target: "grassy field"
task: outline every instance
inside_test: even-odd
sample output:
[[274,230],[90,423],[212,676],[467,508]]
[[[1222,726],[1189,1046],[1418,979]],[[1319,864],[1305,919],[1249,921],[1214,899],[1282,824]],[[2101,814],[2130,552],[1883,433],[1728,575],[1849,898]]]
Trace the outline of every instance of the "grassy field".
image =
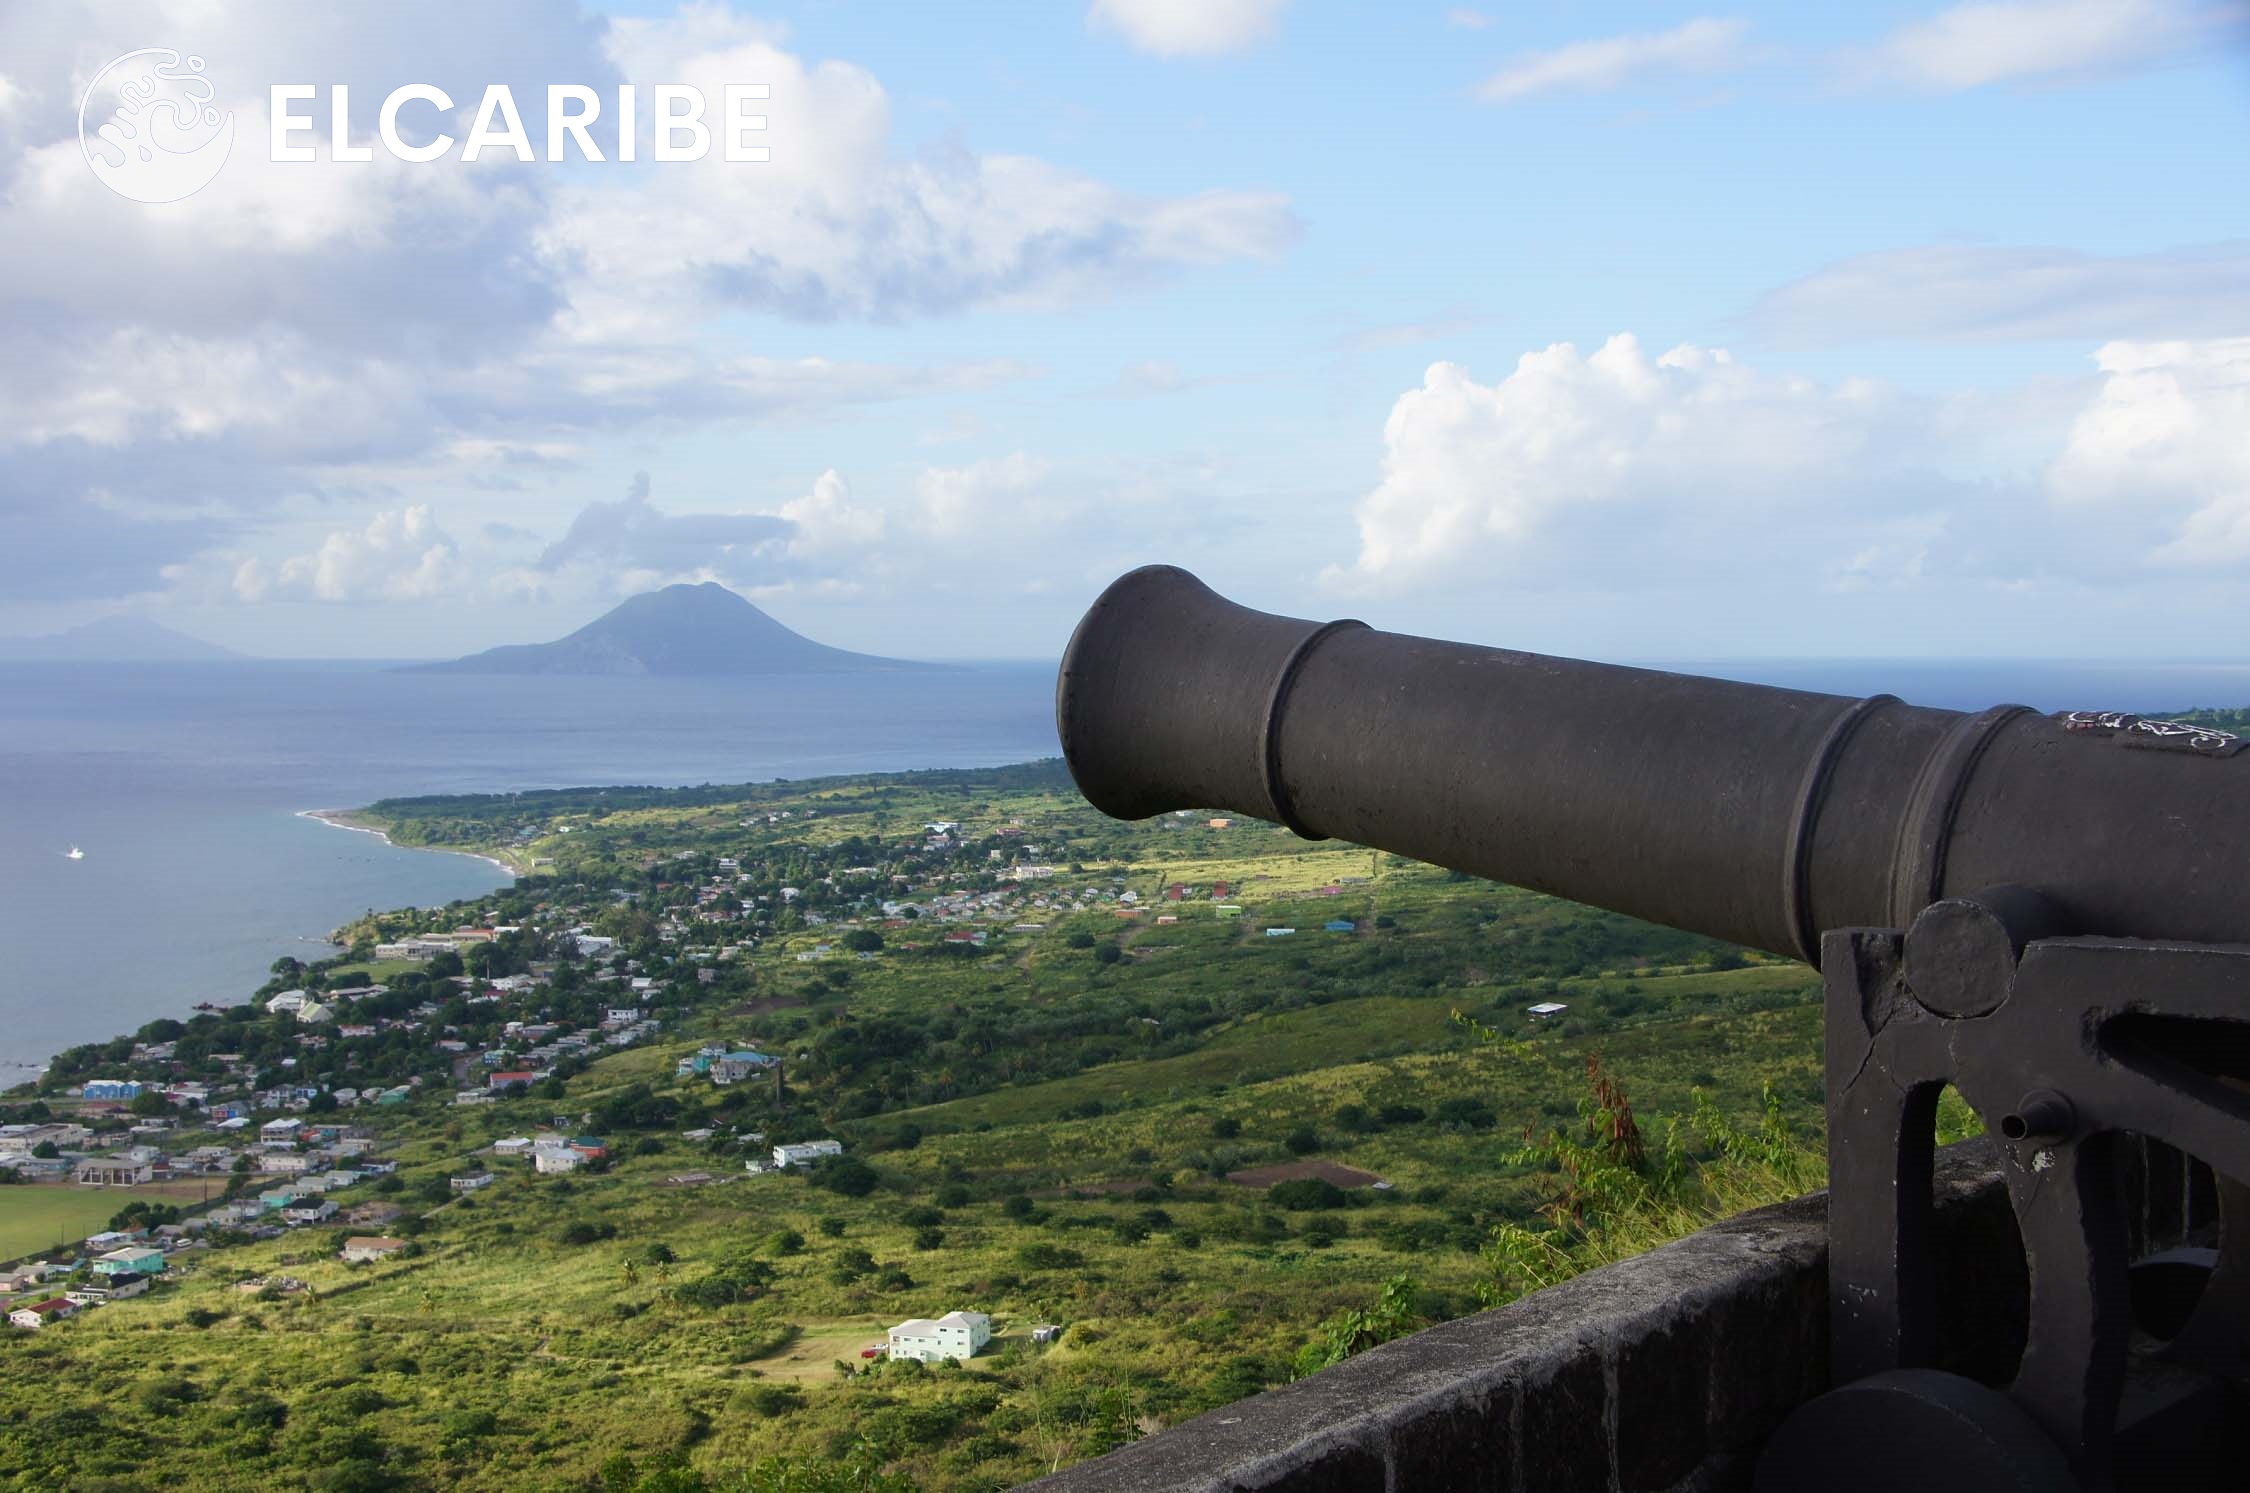
[[0,1188],[0,1260],[10,1260],[47,1251],[59,1242],[70,1243],[103,1229],[111,1217],[135,1198],[177,1204],[197,1201],[216,1193],[219,1183],[215,1178],[208,1189],[203,1181],[174,1182],[131,1188],[109,1187],[83,1187],[71,1184],[38,1184]]
[[[399,1176],[342,1194],[347,1205],[378,1189],[407,1207],[413,1255],[368,1267],[336,1259],[339,1230],[308,1230],[195,1255],[188,1279],[45,1332],[0,1338],[0,1488],[586,1489],[610,1456],[683,1456],[706,1473],[785,1456],[828,1470],[868,1457],[932,1493],[995,1490],[1298,1376],[1328,1325],[1408,1275],[1416,1322],[1460,1316],[1508,1289],[1490,1252],[1501,1230],[1539,1227],[1568,1178],[1546,1138],[1586,1135],[1590,1062],[1626,1086],[1653,1154],[1716,1155],[1692,1115],[1755,1125],[1770,1093],[1790,1140],[1818,1141],[1820,1074],[1818,977],[1805,967],[1362,850],[1301,842],[1256,823],[1163,829],[1101,820],[1045,767],[737,790],[589,790],[497,801],[433,800],[397,811],[425,843],[525,842],[558,859],[557,877],[443,914],[452,920],[584,922],[641,940],[632,954],[682,992],[664,1006],[661,1039],[569,1071],[562,1093],[462,1109],[445,1100],[350,1115],[378,1129]],[[932,926],[827,904],[780,914],[778,888],[853,885],[877,861],[918,898],[1006,883],[1005,859],[1031,848],[1059,873],[1008,891],[983,949],[945,949]],[[691,907],[725,855],[776,914],[738,962],[672,954],[648,909]],[[986,1311],[1001,1336],[968,1367],[868,1366],[858,1353],[899,1319]],[[608,1171],[543,1178],[484,1149],[555,1122],[609,1138]],[[841,1139],[859,1176],[746,1174],[733,1128]],[[786,1054],[787,1094],[675,1075],[675,1060],[710,1042]],[[1230,1172],[1324,1160],[1391,1183],[1328,1197],[1238,1185]],[[1672,1199],[1584,1252],[1593,1261],[1697,1225],[1699,1202]],[[879,924],[884,943],[805,964],[794,955]],[[455,1200],[444,1179],[473,1165],[500,1173],[492,1188]],[[280,1271],[311,1289],[272,1298],[236,1286]],[[924,824],[963,825],[958,851],[924,854]],[[735,942],[732,926],[680,930],[672,945]],[[1217,919],[1206,893],[1222,879],[1246,915]],[[371,922],[370,935],[416,930],[404,911]],[[97,1227],[125,1198],[38,1189],[98,1203]],[[1206,892],[1178,905],[1159,900],[1170,881]],[[1066,1329],[1052,1346],[1027,1340],[1042,1321]]]

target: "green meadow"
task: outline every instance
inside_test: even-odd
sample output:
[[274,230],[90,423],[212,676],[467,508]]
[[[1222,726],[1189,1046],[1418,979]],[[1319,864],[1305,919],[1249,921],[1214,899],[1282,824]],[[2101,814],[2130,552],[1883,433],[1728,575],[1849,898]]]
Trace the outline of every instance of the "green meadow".
[[[347,1266],[327,1228],[191,1253],[161,1293],[0,1342],[0,1488],[675,1488],[654,1478],[748,1476],[765,1487],[1003,1488],[1310,1371],[1350,1346],[1337,1332],[1403,1276],[1404,1328],[1473,1311],[1521,1290],[1521,1240],[1583,1264],[1647,1245],[1727,1207],[1818,1180],[1799,1166],[1663,1196],[1607,1229],[1551,1232],[1599,1117],[1588,1062],[1624,1086],[1651,1154],[1722,1166],[1710,1126],[1765,1127],[1790,1158],[1819,1138],[1818,978],[1802,967],[1361,850],[1307,846],[1259,825],[1118,825],[1092,814],[1049,766],[741,789],[623,790],[376,806],[396,838],[474,849],[506,839],[556,863],[552,871],[438,921],[590,922],[671,981],[661,1039],[577,1066],[537,1095],[460,1109],[441,1091],[401,1110],[357,1110],[402,1169],[340,1196],[401,1203],[411,1257]],[[929,1368],[862,1357],[892,1322],[959,1309],[991,1314],[998,1338],[971,1363]],[[610,1141],[607,1171],[545,1178],[484,1148],[563,1118]],[[784,1093],[674,1073],[700,1046],[750,1043],[786,1057]],[[752,1133],[841,1138],[848,1159],[806,1172],[751,1174]],[[1326,1162],[1379,1178],[1381,1186],[1242,1186],[1230,1173]],[[945,944],[953,896],[985,896],[983,948]],[[704,980],[679,948],[734,939],[746,950]],[[879,916],[855,886],[872,879],[921,914]],[[746,931],[693,921],[721,884]],[[489,1165],[498,1183],[456,1198],[444,1179]],[[417,926],[402,912],[351,930],[364,938]],[[1244,916],[1222,920],[1206,893],[1220,879]],[[957,844],[931,849],[926,824],[958,823]],[[1035,847],[1052,880],[1010,875]],[[881,929],[879,943],[850,951],[847,929]]]

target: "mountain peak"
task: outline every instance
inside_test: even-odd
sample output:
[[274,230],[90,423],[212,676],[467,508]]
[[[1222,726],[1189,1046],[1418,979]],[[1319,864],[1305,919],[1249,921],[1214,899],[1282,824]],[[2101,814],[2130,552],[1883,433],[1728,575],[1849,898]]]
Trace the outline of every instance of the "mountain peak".
[[727,676],[920,670],[935,666],[854,653],[820,644],[784,626],[743,596],[714,581],[674,584],[628,598],[593,622],[552,643],[500,647],[457,660],[417,667],[446,672],[582,675]]
[[240,659],[242,655],[138,616],[115,616],[94,621],[57,633],[38,637],[0,638],[0,660],[25,661],[125,662],[212,662]]

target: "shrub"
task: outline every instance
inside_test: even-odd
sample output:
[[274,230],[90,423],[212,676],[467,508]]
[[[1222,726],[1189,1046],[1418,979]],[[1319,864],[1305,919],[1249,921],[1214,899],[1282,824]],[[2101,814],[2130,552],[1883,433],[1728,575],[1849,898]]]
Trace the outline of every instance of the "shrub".
[[751,1388],[744,1393],[743,1402],[750,1411],[764,1418],[774,1418],[803,1408],[805,1401],[802,1391],[794,1385],[762,1384]]
[[1311,1126],[1303,1126],[1291,1132],[1284,1140],[1285,1147],[1294,1154],[1302,1156],[1310,1153],[1320,1148],[1320,1136]]
[[879,1183],[878,1174],[864,1161],[849,1156],[832,1159],[814,1168],[812,1178],[814,1185],[846,1197],[863,1197],[873,1192]]
[[913,1247],[920,1251],[933,1251],[942,1247],[946,1236],[943,1229],[935,1226],[927,1226],[916,1230],[913,1237]]
[[1240,1121],[1232,1116],[1219,1116],[1212,1121],[1211,1132],[1216,1139],[1231,1139],[1239,1136],[1241,1129]]
[[1482,1100],[1466,1097],[1455,1097],[1441,1101],[1435,1112],[1435,1119],[1440,1123],[1474,1129],[1489,1129],[1496,1123],[1496,1117],[1488,1104]]
[[1344,1207],[1349,1200],[1343,1190],[1321,1178],[1302,1178],[1277,1183],[1267,1190],[1267,1200],[1275,1206],[1291,1211],[1305,1211]]
[[1050,1270],[1078,1268],[1084,1264],[1084,1257],[1079,1251],[1041,1241],[1024,1244],[1015,1249],[1014,1257],[1018,1265],[1027,1270]]

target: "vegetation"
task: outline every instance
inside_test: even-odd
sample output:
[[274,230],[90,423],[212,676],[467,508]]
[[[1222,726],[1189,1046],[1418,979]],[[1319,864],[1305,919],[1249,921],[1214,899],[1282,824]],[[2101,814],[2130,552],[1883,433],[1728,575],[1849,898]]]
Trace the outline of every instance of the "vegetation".
[[[538,873],[478,903],[372,915],[341,931],[347,954],[278,970],[264,992],[388,986],[348,1007],[397,1024],[307,1048],[296,1023],[251,1003],[74,1053],[12,1111],[68,1106],[67,1085],[93,1073],[224,1079],[235,1053],[260,1085],[285,1072],[327,1089],[414,1085],[411,1101],[322,1116],[371,1131],[399,1173],[341,1196],[397,1202],[412,1251],[376,1264],[344,1264],[333,1229],[219,1244],[156,1294],[0,1342],[0,1486],[229,1488],[982,1489],[1003,1487],[1749,1205],[1819,1184],[1818,980],[1805,967],[1372,853],[1187,815],[1135,826],[1103,820],[1042,765],[687,791],[621,789],[389,802],[366,812],[403,842],[511,852]],[[466,1053],[516,1042],[507,1020],[594,1024],[633,979],[660,1035],[617,1051],[596,1046],[484,1104],[453,1103]],[[931,1367],[862,1356],[892,1322],[958,1309],[990,1312],[999,1338],[971,1363]],[[484,1148],[557,1123],[606,1140],[606,1171],[543,1177]],[[374,967],[372,945],[438,928],[515,927],[460,960]],[[716,1084],[693,1060],[746,1046],[783,1059],[782,1079]],[[775,1142],[840,1138],[843,1160],[752,1174]],[[514,974],[532,993],[475,1005],[472,992]],[[489,1167],[500,1179],[465,1199],[445,1179]],[[307,1289],[237,1289],[285,1273]],[[170,1146],[208,1140],[189,1119]]]

